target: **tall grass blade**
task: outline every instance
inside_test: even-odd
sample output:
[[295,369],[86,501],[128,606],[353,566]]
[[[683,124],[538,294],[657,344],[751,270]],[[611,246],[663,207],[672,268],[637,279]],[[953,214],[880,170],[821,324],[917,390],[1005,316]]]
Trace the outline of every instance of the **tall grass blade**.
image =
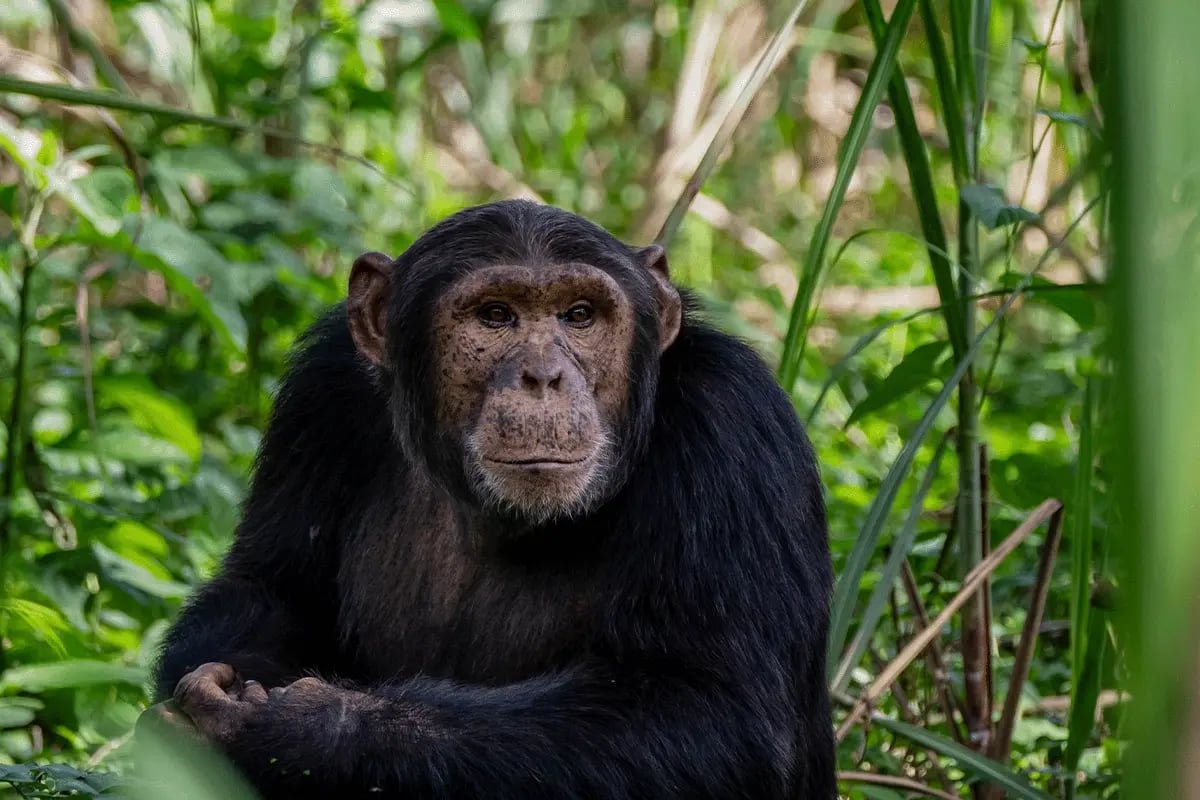
[[1019,775],[1000,764],[947,738],[920,727],[879,715],[873,715],[872,723],[952,759],[962,770],[982,780],[1002,787],[1009,792],[1010,797],[1026,800],[1051,800],[1050,796],[1033,787]]
[[938,99],[941,106],[956,183],[961,185],[967,182],[966,152],[966,140],[958,86],[954,76],[953,69],[941,32],[938,19],[931,0],[920,0],[920,12],[936,82]]
[[[827,662],[831,680],[841,655],[853,616],[861,580],[874,553],[901,483],[911,467],[916,454],[940,413],[979,352],[983,342],[991,331],[1005,315],[1022,291],[1014,291],[999,308],[993,318],[972,343],[952,374],[909,435],[901,452],[883,480],[836,584],[833,601]],[[1031,271],[1021,283],[1026,285],[1033,276]]]
[[841,145],[834,183],[806,252],[799,287],[792,308],[779,368],[780,379],[785,390],[791,391],[798,376],[815,292],[821,280],[825,258],[833,227],[855,168],[870,132],[874,112],[882,98],[895,65],[897,55],[915,8],[916,0],[899,0],[890,19],[877,55],[870,68],[861,95],[853,113],[847,134]]
[[[1075,482],[1070,530],[1070,667],[1070,713],[1067,731],[1067,752],[1063,765],[1069,775],[1073,775],[1087,740],[1091,738],[1097,700],[1100,692],[1099,674],[1096,662],[1099,655],[1098,644],[1088,640],[1094,633],[1090,618],[1093,613],[1091,603],[1093,543],[1092,539],[1093,421],[1096,410],[1096,378],[1089,374],[1084,389],[1084,407],[1080,410],[1079,431],[1079,455],[1075,462]],[[1096,680],[1086,680],[1089,666]],[[1103,638],[1105,629],[1101,624],[1098,633]]]
[[785,21],[775,33],[760,57],[749,78],[726,115],[693,174],[688,181],[655,239],[656,243],[666,246],[674,236],[692,202],[716,166],[721,154],[729,143],[750,103],[771,73],[785,46],[799,16],[808,4],[808,0],[799,0]]
[[1193,82],[1180,76],[1200,74],[1200,2],[1171,0],[1147,0],[1137,3],[1097,4],[1097,13],[1111,13],[1104,25],[1116,38],[1108,46],[1120,68],[1114,72],[1120,81],[1103,95],[1116,103],[1105,108],[1106,140],[1115,143],[1113,300],[1116,324],[1112,342],[1119,359],[1118,417],[1121,423],[1114,484],[1121,493],[1122,603],[1126,618],[1122,643],[1131,645],[1128,661],[1133,677],[1128,731],[1133,738],[1123,782],[1124,800],[1200,799],[1200,624],[1200,530],[1197,501],[1200,496],[1200,429],[1195,416],[1200,404],[1200,370],[1197,365],[1200,319],[1195,303],[1200,294],[1200,107]]
[[839,664],[832,680],[833,691],[844,691],[854,666],[858,664],[874,634],[905,560],[912,548],[925,500],[939,472],[940,465],[949,440],[944,437],[936,448],[911,505],[905,524],[893,542],[889,556],[880,574],[880,578],[870,598],[846,655]]
[[1090,213],[1099,200],[1092,200],[1069,226],[1057,243],[1045,251],[1035,266],[1013,287],[1012,292],[998,308],[992,319],[977,336],[951,376],[917,423],[897,458],[885,476],[835,586],[827,661],[830,680],[842,653],[855,608],[859,585],[876,547],[902,480],[909,471],[916,454],[938,415],[943,409],[968,368],[978,354],[983,342],[1016,301],[1026,290],[1039,270],[1052,258],[1061,245]]
[[[898,65],[893,70],[888,86],[888,94],[910,180],[910,184],[941,305],[950,343],[956,358],[961,358],[967,348],[967,340],[955,277],[947,252],[947,242],[935,193],[928,155],[918,127],[912,103],[902,71]],[[863,7],[877,45],[881,42],[886,27],[879,0],[864,0]]]

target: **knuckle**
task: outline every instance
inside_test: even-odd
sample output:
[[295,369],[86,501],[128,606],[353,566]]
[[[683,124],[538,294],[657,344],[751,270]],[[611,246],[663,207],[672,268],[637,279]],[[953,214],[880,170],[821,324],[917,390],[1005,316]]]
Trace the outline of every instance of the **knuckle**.
[[174,694],[175,699],[178,703],[183,704],[187,702],[197,691],[199,681],[194,674],[188,674],[179,680],[176,686]]

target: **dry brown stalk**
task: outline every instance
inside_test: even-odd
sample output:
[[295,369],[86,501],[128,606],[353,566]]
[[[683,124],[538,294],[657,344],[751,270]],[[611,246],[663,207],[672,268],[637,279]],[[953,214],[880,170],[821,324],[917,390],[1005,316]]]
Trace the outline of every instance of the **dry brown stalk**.
[[837,737],[840,742],[898,678],[939,634],[958,610],[962,608],[994,570],[1035,530],[1062,508],[1062,503],[1056,499],[1047,499],[1036,508],[1023,523],[990,554],[968,573],[959,591],[931,623],[913,638],[909,643],[889,664],[860,697],[837,731]]

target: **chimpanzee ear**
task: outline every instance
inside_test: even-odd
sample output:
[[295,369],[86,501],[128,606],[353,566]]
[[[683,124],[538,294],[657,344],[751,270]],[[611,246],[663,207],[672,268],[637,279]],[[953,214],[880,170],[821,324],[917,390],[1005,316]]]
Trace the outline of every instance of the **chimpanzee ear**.
[[682,301],[678,291],[669,281],[669,268],[664,248],[660,245],[654,244],[640,249],[638,256],[653,280],[659,305],[660,321],[660,352],[665,351],[675,340],[679,333],[682,320]]
[[393,259],[379,252],[368,252],[358,257],[353,263],[349,280],[347,308],[350,331],[358,351],[376,366],[384,366],[386,362],[387,321],[392,292]]

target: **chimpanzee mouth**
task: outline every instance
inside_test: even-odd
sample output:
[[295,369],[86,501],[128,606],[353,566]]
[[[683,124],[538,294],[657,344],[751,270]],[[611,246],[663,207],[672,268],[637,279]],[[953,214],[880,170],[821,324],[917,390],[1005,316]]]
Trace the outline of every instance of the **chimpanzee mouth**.
[[508,467],[519,467],[535,469],[551,469],[579,465],[591,460],[591,455],[575,459],[539,457],[535,457],[524,459],[502,459],[484,458],[491,463]]

